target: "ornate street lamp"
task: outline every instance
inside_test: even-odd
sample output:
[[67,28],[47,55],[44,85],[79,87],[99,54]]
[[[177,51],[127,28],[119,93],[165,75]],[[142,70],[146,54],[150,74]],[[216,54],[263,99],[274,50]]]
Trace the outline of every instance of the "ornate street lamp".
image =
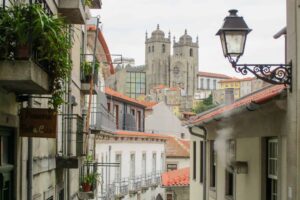
[[291,86],[292,72],[292,64],[237,64],[239,58],[243,55],[247,37],[248,33],[252,31],[249,29],[243,18],[237,15],[238,10],[229,10],[230,15],[225,18],[223,25],[219,30],[216,35],[220,36],[223,52],[224,56],[228,59],[235,71],[245,75],[249,72],[253,74],[258,78],[272,84],[286,84]]

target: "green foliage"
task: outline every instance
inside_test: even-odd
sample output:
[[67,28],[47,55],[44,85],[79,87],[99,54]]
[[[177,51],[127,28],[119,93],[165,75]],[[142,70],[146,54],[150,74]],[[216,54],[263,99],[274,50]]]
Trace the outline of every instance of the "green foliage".
[[84,176],[83,183],[85,183],[91,185],[92,185],[97,182],[100,176],[100,174],[95,172],[94,173],[86,174],[88,175]]
[[209,110],[217,106],[218,105],[213,104],[212,95],[210,95],[210,96],[202,101],[196,103],[195,107],[193,108],[193,112],[197,113],[198,114],[205,111]]
[[[81,63],[81,68],[85,76],[86,75],[91,75],[92,73],[92,62],[84,61]],[[95,69],[93,70],[97,71],[99,67],[99,62],[95,62]]]
[[16,51],[20,46],[25,45],[29,46],[31,40],[32,48],[36,54],[38,63],[47,66],[47,71],[50,77],[50,91],[52,95],[52,98],[49,103],[56,109],[63,103],[63,97],[64,91],[62,87],[63,82],[70,76],[71,68],[71,62],[69,56],[69,52],[72,46],[71,38],[69,36],[68,27],[60,16],[51,16],[45,13],[41,5],[37,4],[27,5],[29,4],[16,4],[8,8],[0,10],[0,59],[14,60]]
[[85,0],[85,5],[90,7],[91,5],[92,7],[92,0]]

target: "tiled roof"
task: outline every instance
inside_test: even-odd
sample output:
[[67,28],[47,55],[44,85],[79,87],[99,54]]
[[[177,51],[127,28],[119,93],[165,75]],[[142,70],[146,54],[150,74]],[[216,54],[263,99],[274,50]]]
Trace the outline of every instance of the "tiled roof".
[[185,158],[189,158],[190,154],[189,141],[187,140],[178,139],[178,138],[172,136],[168,136],[167,138],[166,147],[166,157],[170,157]]
[[115,133],[115,136],[126,137],[134,137],[145,138],[149,138],[162,139],[166,140],[167,138],[166,136],[159,134],[149,133],[133,131],[119,130],[118,129]]
[[175,170],[167,172],[166,172],[162,174],[162,186],[165,187],[172,187],[177,186],[175,187],[182,186],[189,186],[189,177],[190,175],[189,170],[190,172],[189,168],[184,168],[182,169]]
[[196,113],[192,112],[182,112],[183,114],[188,115],[196,115]]
[[164,85],[158,85],[152,88],[155,89],[163,89],[168,87]]
[[124,101],[138,105],[142,107],[147,107],[147,105],[146,105],[142,102],[135,99],[131,98],[108,87],[105,87],[105,91],[106,95],[109,95],[116,98],[120,99]]
[[154,106],[158,104],[158,102],[150,101],[141,101],[146,107],[146,109],[152,109],[153,107]]
[[252,102],[257,103],[262,103],[267,101],[280,94],[286,87],[283,85],[272,85],[249,95],[244,97],[237,100],[233,103],[232,104],[220,107],[207,112],[205,114],[201,115],[195,117],[190,120],[190,124],[196,124],[206,120],[213,119],[212,118],[225,113],[231,111],[244,105],[246,105]]
[[196,74],[199,76],[209,77],[216,78],[225,79],[229,79],[232,77],[222,74],[216,73],[206,72],[200,71]]

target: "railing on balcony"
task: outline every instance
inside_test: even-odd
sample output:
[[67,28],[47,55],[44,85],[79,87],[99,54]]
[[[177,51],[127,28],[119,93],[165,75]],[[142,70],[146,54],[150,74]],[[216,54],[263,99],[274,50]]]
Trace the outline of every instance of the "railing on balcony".
[[85,162],[83,166],[80,169],[80,186],[78,194],[79,199],[93,199],[96,197],[97,185],[99,184],[100,180],[100,174],[98,174],[97,169],[97,163],[95,162]]
[[91,75],[93,71],[92,67],[93,63],[93,55],[89,54],[82,54],[81,57],[81,82],[86,83],[90,83],[92,77],[94,82],[94,84],[98,85],[98,73],[99,63],[96,62],[94,70],[94,74],[93,77],[91,76]]
[[[104,130],[102,131],[112,132],[116,130],[116,123],[114,115],[108,111],[108,109],[101,103],[92,103],[91,108],[90,128],[93,130],[97,131]],[[98,94],[100,99],[105,100],[99,102],[106,102],[106,96],[102,93],[100,91],[100,94]]]

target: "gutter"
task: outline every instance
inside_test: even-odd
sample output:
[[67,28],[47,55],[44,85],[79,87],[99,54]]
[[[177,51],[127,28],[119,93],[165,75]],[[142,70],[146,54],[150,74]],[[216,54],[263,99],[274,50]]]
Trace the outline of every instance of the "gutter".
[[203,158],[203,170],[202,168],[203,172],[203,200],[206,200],[206,184],[207,186],[206,177],[206,150],[207,134],[207,130],[204,126],[198,125],[199,126],[195,126],[203,130],[204,134],[205,135],[203,135],[193,132],[192,127],[189,127],[189,131],[191,135],[198,137],[204,140],[203,155],[204,153]]

